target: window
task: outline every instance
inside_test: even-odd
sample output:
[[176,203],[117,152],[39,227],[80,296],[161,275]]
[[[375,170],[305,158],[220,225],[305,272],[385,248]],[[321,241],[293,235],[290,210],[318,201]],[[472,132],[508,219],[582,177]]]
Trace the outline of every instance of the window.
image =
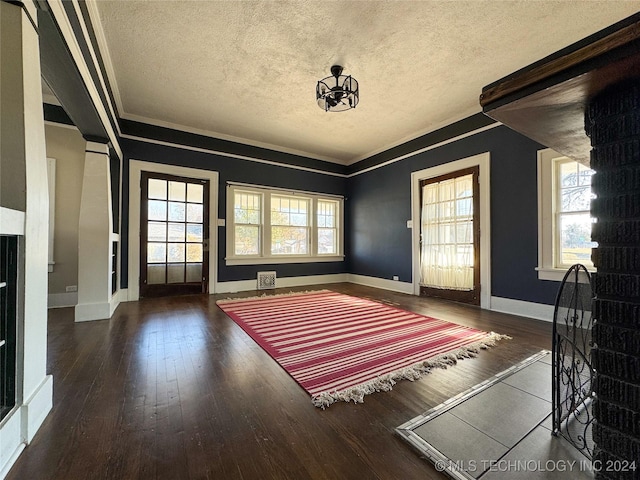
[[333,261],[342,261],[342,214],[343,200],[339,197],[322,196],[314,193],[271,189],[253,186],[229,184],[228,188],[227,259],[227,265],[270,263]]
[[310,206],[310,199],[278,195],[271,195],[271,255],[306,255],[309,250],[309,243],[310,238],[309,234],[310,220],[309,216]]
[[339,205],[338,201],[322,200],[318,200],[317,217],[318,255],[338,255],[338,239],[337,216]]
[[580,263],[592,271],[594,267],[591,259],[591,249],[597,245],[591,241],[592,219],[590,213],[590,202],[593,197],[591,190],[591,181],[593,170],[550,149],[539,152],[538,158],[539,256],[538,270],[540,279],[551,280],[561,280],[567,269],[573,264]]
[[262,195],[257,193],[239,191],[234,194],[234,254],[237,256],[260,255],[262,216],[261,206],[262,202]]

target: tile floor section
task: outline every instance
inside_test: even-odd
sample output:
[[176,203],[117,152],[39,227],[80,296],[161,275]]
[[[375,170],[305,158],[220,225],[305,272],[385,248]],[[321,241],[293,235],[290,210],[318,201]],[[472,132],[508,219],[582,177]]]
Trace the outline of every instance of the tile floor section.
[[543,351],[538,354],[434,408],[397,428],[396,432],[423,455],[431,460],[439,471],[443,471],[453,478],[490,480],[513,479],[594,479],[590,461],[562,437],[551,435],[551,352]]

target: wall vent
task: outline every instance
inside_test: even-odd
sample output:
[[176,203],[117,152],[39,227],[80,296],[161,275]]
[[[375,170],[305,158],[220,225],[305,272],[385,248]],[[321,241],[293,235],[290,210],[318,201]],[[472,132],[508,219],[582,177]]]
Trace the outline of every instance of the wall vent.
[[276,289],[276,271],[265,271],[263,272],[257,272],[257,286],[258,290],[271,289]]

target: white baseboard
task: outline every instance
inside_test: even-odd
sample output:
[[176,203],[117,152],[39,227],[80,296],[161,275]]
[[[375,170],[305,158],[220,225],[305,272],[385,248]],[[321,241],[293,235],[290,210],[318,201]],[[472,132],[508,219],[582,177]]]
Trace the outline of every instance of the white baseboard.
[[552,322],[553,320],[554,306],[552,305],[542,304],[505,298],[501,297],[491,296],[491,306],[490,310],[515,315]]
[[24,434],[27,444],[31,442],[37,431],[52,408],[53,404],[53,375],[47,375],[36,390],[27,401],[25,401],[22,407],[26,421],[26,431]]
[[30,443],[52,408],[53,402],[53,379],[52,375],[47,375],[35,391],[26,402],[13,410],[3,421],[0,427],[0,479],[4,479],[26,445]]
[[408,294],[413,294],[413,284],[411,283],[392,280],[382,278],[351,274],[347,274],[347,281],[351,283],[373,287]]
[[[326,275],[318,275],[294,277],[284,277],[276,279],[276,288],[283,288],[322,284],[347,282],[347,274],[328,274]],[[218,282],[215,286],[215,293],[218,294],[257,290],[257,279],[247,280],[223,282]]]
[[111,307],[111,302],[104,302],[102,303],[80,304],[80,303],[75,306],[75,321],[78,322],[107,319],[111,317],[112,312]]
[[22,435],[22,409],[18,408],[3,420],[0,430],[0,479],[4,479],[26,445]]
[[126,288],[122,289],[120,289],[117,293],[118,300],[118,304],[120,303],[129,301],[128,298],[128,289]]
[[110,319],[113,314],[121,302],[128,301],[128,293],[127,289],[120,289],[110,298],[109,302],[85,304],[77,304],[75,307],[75,321],[79,322],[97,320]]
[[47,304],[48,308],[55,308],[72,307],[78,304],[78,296],[77,292],[70,292],[68,293],[49,294]]

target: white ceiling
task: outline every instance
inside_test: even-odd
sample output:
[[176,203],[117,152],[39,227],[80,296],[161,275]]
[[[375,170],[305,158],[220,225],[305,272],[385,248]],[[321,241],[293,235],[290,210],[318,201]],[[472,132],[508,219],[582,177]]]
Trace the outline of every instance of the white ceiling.
[[[118,106],[122,117],[345,164],[354,162],[480,111],[478,99],[482,87],[640,10],[640,1],[558,1],[536,0],[514,1],[483,0],[467,1],[285,1],[259,0],[233,1],[98,1],[99,23],[95,25]],[[328,75],[331,64],[342,64],[346,75],[353,75],[360,83],[360,103],[356,109],[337,113],[325,113],[315,102],[316,81]]]

